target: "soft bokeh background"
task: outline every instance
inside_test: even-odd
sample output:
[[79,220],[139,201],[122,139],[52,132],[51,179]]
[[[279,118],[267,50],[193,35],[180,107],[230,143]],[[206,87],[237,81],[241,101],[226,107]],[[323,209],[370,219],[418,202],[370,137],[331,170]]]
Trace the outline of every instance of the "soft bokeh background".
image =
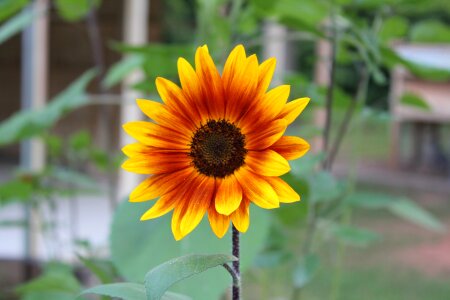
[[[250,230],[243,237],[242,256],[245,299],[393,299],[448,299],[450,292],[450,80],[450,2],[442,0],[325,0],[309,1],[287,0],[114,0],[0,0],[0,299],[72,299],[85,288],[101,283],[128,281],[141,282],[148,269],[181,254],[229,252],[230,235],[218,241],[205,222],[181,243],[173,242],[168,217],[140,224],[139,215],[152,204],[128,204],[125,197],[142,177],[120,171],[121,146],[131,141],[120,129],[125,121],[143,119],[133,100],[138,97],[160,100],[153,84],[158,75],[178,82],[176,62],[180,55],[193,62],[195,48],[206,43],[220,69],[233,45],[242,43],[250,54],[257,53],[260,62],[269,57],[277,57],[277,69],[272,85],[291,83],[291,100],[305,95],[312,98],[311,104],[289,130],[289,134],[301,136],[311,142],[311,151],[304,157],[291,163],[292,171],[284,177],[302,196],[302,201],[270,212],[252,206]],[[215,269],[174,286],[173,290],[196,299],[225,299],[231,281],[223,270]]]

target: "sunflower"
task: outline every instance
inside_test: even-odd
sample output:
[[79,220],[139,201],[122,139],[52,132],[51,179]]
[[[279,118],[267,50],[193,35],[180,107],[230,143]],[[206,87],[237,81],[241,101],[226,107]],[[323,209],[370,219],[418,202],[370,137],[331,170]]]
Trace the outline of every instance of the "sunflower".
[[288,102],[290,85],[282,85],[267,91],[274,72],[276,62],[274,57],[259,64],[255,54],[247,57],[243,45],[236,46],[227,59],[222,74],[219,73],[205,45],[197,49],[195,56],[195,69],[183,58],[178,59],[178,70],[181,86],[161,77],[156,78],[156,87],[164,103],[139,99],[137,105],[153,122],[140,121],[130,122],[124,125],[124,130],[139,142],[124,147],[123,152],[129,157],[122,166],[125,170],[149,176],[132,191],[129,198],[130,202],[137,202],[158,199],[153,206],[142,215],[141,220],[147,220],[159,217],[173,210],[171,227],[175,240],[179,240],[195,229],[207,212],[212,231],[221,239],[228,230],[230,222],[241,232],[246,232],[250,221],[249,208],[251,203],[265,209],[277,208],[280,204],[299,201],[300,197],[287,183],[278,177],[290,171],[288,160],[299,158],[309,150],[309,143],[296,136],[283,136],[288,125],[293,122],[309,102],[309,98],[302,98]]

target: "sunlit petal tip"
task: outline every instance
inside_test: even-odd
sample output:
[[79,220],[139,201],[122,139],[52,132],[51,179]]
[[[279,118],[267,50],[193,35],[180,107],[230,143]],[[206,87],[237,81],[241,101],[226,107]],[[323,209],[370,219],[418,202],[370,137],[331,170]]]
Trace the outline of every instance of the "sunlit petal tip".
[[261,63],[261,67],[264,64],[266,64],[268,69],[274,69],[276,68],[276,64],[277,62],[275,57],[271,57],[265,60],[265,61]]
[[248,59],[250,63],[256,63],[256,68],[258,64],[258,59],[256,55],[254,54],[252,55],[251,55],[246,59]]
[[156,76],[155,83],[157,85],[162,83],[162,81],[167,80],[163,77],[158,76],[157,78]]

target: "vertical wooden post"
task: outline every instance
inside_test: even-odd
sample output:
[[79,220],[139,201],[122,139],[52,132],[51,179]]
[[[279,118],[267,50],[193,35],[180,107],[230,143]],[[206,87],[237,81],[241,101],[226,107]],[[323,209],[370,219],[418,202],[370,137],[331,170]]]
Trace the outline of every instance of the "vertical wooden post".
[[[128,0],[123,2],[125,6],[124,15],[124,42],[133,45],[141,45],[147,43],[149,10],[150,0]],[[122,92],[121,118],[120,120],[121,124],[142,118],[142,115],[136,104],[135,99],[139,98],[140,94],[129,87],[143,79],[143,73],[140,71],[134,71],[127,76],[123,81]],[[119,200],[125,197],[139,182],[140,176],[120,169],[118,187]],[[120,133],[120,145],[123,146],[134,141],[122,130]]]
[[[322,39],[317,42],[316,47],[316,54],[317,60],[315,66],[315,76],[314,80],[317,86],[321,86],[328,87],[330,83],[331,58],[332,54],[332,45],[328,40]],[[315,108],[314,115],[314,124],[319,128],[325,128],[326,113],[325,108],[320,108]],[[323,135],[318,135],[313,139],[311,147],[316,152],[321,151],[324,147]]]
[[[48,67],[48,17],[46,13],[48,6],[48,0],[35,0],[26,9],[32,10],[36,15],[34,20],[31,25],[24,30],[22,38],[22,57],[21,78],[22,82],[21,89],[21,105],[23,110],[38,110],[46,104],[47,95]],[[25,169],[32,171],[39,171],[43,169],[45,165],[46,151],[45,146],[42,140],[38,138],[35,138],[21,143],[21,166]],[[36,211],[32,207],[27,207],[26,212],[29,223],[29,227],[26,236],[26,256],[31,259],[36,259],[39,255],[39,242],[40,230],[39,219]]]
[[395,169],[400,166],[401,155],[400,144],[401,131],[402,127],[401,124],[401,120],[397,117],[395,112],[399,104],[401,96],[404,92],[404,84],[405,70],[400,67],[395,67],[392,73],[391,86],[389,98],[389,103],[390,111],[392,118],[390,125],[390,167]]
[[270,21],[266,21],[263,28],[264,43],[263,44],[263,57],[266,59],[270,57],[275,57],[277,60],[277,65],[272,83],[274,86],[282,84],[283,77],[288,67],[288,46],[287,35],[288,31],[286,27],[277,23]]

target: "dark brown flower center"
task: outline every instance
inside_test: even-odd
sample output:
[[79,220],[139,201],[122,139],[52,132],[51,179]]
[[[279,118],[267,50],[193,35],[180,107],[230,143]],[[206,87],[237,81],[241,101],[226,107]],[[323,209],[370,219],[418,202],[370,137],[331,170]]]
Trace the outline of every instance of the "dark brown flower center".
[[194,134],[190,145],[191,149],[189,155],[192,158],[195,168],[201,173],[208,176],[223,178],[232,173],[244,164],[245,158],[247,151],[245,148],[245,137],[241,132],[234,124],[222,119],[220,120],[210,120],[199,128]]

